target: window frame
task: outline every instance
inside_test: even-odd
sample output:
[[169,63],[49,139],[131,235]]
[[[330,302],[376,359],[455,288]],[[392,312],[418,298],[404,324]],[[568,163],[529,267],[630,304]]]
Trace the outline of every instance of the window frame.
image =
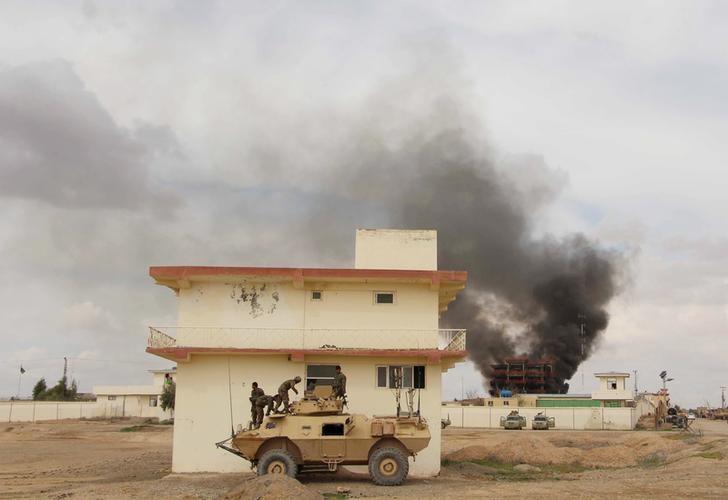
[[617,378],[608,378],[607,381],[607,389],[615,391],[618,390],[618,383]]
[[155,396],[149,396],[149,407],[158,407],[159,405],[158,396],[154,395]]
[[[396,291],[392,290],[373,290],[373,305],[382,305],[386,306],[395,305],[397,301],[396,298]],[[377,298],[381,295],[392,295],[392,302],[379,302]]]
[[[405,377],[403,375],[403,384],[402,389],[413,389],[423,390],[427,389],[426,365],[401,365],[375,365],[375,372],[374,370],[375,379],[374,384],[376,389],[382,389],[391,390],[396,388],[391,387],[390,375],[394,368],[410,369],[410,385],[405,387],[404,382]],[[423,380],[422,387],[415,387],[416,383],[416,373],[418,367],[422,370]],[[380,385],[380,369],[384,369],[385,376],[384,385]]]
[[[312,301],[319,302],[323,301],[323,290],[318,289],[320,290],[311,290],[310,296],[310,300]],[[317,293],[320,296],[316,297],[313,295]]]
[[110,401],[115,401],[117,397],[115,396],[117,395],[107,395],[107,400]]
[[318,384],[315,386],[324,385],[333,386],[334,376],[330,377],[314,376],[309,376],[308,373],[309,373],[308,368],[315,366],[317,367],[322,366],[330,367],[335,370],[335,366],[338,366],[334,363],[330,364],[326,363],[311,363],[305,365],[304,390],[307,390],[309,384],[309,380],[312,379],[317,381],[322,380],[326,380],[332,382],[329,384]]

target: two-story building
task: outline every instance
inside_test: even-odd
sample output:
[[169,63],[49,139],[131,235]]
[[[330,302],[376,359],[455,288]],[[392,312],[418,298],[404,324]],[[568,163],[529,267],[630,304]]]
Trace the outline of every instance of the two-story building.
[[178,266],[149,268],[155,282],[171,289],[178,295],[178,324],[173,327],[151,327],[147,351],[178,363],[173,452],[173,472],[223,471],[228,472],[247,470],[247,462],[214,447],[214,443],[229,436],[231,428],[250,421],[249,393],[254,380],[269,394],[275,394],[280,383],[298,375],[304,380],[298,388],[330,386],[337,363],[347,376],[348,412],[371,415],[394,414],[393,370],[402,369],[404,387],[420,389],[421,414],[430,422],[432,441],[411,466],[412,475],[427,476],[439,473],[441,442],[440,428],[441,374],[466,356],[464,330],[439,330],[439,317],[465,286],[466,272],[437,270],[437,233],[429,230],[357,230],[354,268],[287,268]]

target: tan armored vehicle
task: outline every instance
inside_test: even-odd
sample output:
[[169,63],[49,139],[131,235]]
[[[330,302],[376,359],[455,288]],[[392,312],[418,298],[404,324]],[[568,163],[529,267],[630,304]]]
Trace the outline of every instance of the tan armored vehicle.
[[[368,465],[370,475],[375,483],[381,485],[399,485],[406,479],[409,467],[408,459],[428,446],[431,437],[427,422],[410,410],[405,416],[368,416],[343,413],[343,400],[310,398],[292,403],[289,414],[274,414],[265,418],[259,429],[244,429],[217,446],[250,461],[259,475],[275,473],[288,475],[292,477],[304,472],[335,472],[339,465]],[[230,441],[230,445],[222,444]]]

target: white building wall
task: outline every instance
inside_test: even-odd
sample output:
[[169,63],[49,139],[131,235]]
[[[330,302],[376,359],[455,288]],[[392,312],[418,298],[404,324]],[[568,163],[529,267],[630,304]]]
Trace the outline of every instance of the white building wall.
[[[276,329],[355,329],[438,329],[438,293],[425,284],[361,283],[335,283],[307,284],[306,288],[296,289],[289,283],[265,283],[240,280],[231,283],[211,282],[193,282],[190,288],[180,290],[178,324],[182,327],[212,327]],[[374,304],[374,291],[395,291],[395,304]],[[311,300],[311,290],[322,290],[322,301]],[[250,297],[256,295],[255,304]]]
[[[347,388],[350,413],[377,414],[395,414],[395,402],[391,390],[376,388],[375,365],[402,365],[425,364],[424,360],[388,358],[339,358],[324,356],[307,358],[305,363],[288,361],[287,356],[233,356],[193,355],[192,362],[178,364],[173,457],[173,472],[234,472],[250,470],[247,462],[225,451],[214,448],[214,443],[230,436],[231,429],[228,384],[228,364],[229,360],[232,401],[233,428],[247,425],[250,418],[249,396],[251,383],[256,380],[267,394],[275,394],[279,385],[286,379],[301,376],[303,380],[299,387],[299,394],[303,394],[306,364],[340,364],[347,377]],[[430,446],[419,455],[411,467],[412,476],[426,476],[439,473],[440,463],[440,409],[441,379],[440,366],[433,365],[426,368],[426,389],[421,392],[421,404],[423,415],[430,423],[432,438]]]
[[355,255],[355,268],[362,269],[391,269],[414,270],[437,270],[437,232],[433,230],[403,230],[381,229],[360,229],[356,232]]

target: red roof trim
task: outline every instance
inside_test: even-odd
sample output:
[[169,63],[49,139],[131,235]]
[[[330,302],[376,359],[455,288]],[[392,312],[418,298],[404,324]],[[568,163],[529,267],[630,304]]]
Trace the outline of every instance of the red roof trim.
[[427,357],[429,362],[438,362],[447,358],[464,358],[468,355],[466,351],[430,349],[315,349],[307,350],[285,349],[259,349],[235,348],[187,347],[155,348],[147,347],[145,352],[169,359],[187,360],[191,354],[238,354],[261,355],[279,354],[290,355],[294,358],[301,359],[307,355],[328,355],[362,357]]
[[286,277],[296,280],[322,278],[375,278],[412,279],[427,279],[433,281],[466,282],[468,273],[464,271],[426,270],[397,270],[373,269],[321,268],[280,268],[258,267],[224,267],[202,266],[154,266],[149,268],[149,275],[158,280],[188,280],[195,277],[224,276]]

